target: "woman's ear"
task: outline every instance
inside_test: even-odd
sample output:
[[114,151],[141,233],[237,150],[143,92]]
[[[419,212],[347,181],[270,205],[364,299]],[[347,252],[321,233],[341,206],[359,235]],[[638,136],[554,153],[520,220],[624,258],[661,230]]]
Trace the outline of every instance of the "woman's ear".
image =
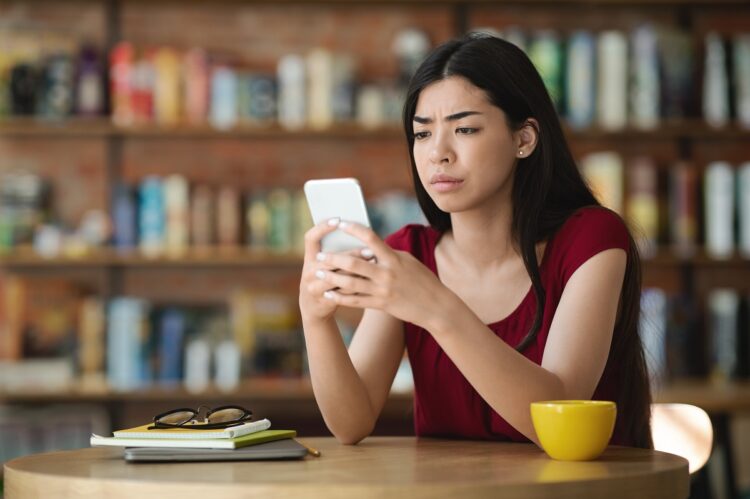
[[528,118],[518,130],[514,134],[514,142],[516,146],[516,158],[525,158],[530,156],[535,149],[538,141],[539,126],[537,121],[533,118]]

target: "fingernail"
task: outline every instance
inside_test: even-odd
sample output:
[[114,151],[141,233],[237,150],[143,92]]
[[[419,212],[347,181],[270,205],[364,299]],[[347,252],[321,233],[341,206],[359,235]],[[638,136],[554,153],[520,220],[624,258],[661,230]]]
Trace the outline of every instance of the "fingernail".
[[340,219],[341,218],[336,217],[328,220],[328,222],[327,222],[329,226],[339,226],[341,222]]
[[369,248],[363,248],[361,251],[361,255],[366,258],[370,258],[374,256],[374,252]]
[[320,253],[317,253],[316,258],[317,261],[325,261],[326,257],[326,254],[322,252],[318,252]]
[[333,299],[333,292],[329,291],[325,291],[323,294],[324,298],[329,299]]
[[322,270],[318,270],[315,272],[315,276],[319,279],[324,279],[325,277],[325,272]]
[[350,223],[345,221],[341,221],[338,225],[339,228],[345,228],[349,227]]

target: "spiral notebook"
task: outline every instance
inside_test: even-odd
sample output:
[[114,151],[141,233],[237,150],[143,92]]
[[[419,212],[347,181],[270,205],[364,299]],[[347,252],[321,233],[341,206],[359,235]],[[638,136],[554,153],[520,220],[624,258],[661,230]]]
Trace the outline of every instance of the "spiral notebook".
[[308,453],[308,449],[293,439],[284,439],[233,450],[221,449],[168,448],[125,448],[124,453],[125,461],[130,463],[147,462],[184,462],[207,461],[238,461],[271,460],[302,459]]

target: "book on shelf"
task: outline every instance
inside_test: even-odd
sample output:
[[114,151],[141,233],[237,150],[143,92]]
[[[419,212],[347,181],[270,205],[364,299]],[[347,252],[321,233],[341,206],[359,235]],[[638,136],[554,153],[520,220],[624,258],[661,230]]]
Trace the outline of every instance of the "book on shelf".
[[734,222],[735,204],[734,195],[736,186],[733,168],[728,162],[717,161],[709,164],[706,169],[704,186],[705,228],[705,240],[706,252],[710,257],[718,259],[726,259],[732,257],[734,250]]
[[653,161],[647,157],[634,158],[628,166],[627,171],[628,196],[626,202],[626,219],[632,231],[640,253],[643,258],[650,258],[656,255],[659,226],[659,206],[657,168]]
[[736,378],[742,361],[742,352],[738,348],[740,341],[739,321],[740,297],[736,290],[725,288],[718,288],[711,291],[708,296],[709,334],[711,374],[715,379],[724,380]]
[[590,126],[593,120],[596,94],[595,77],[595,56],[596,42],[594,37],[590,32],[583,30],[578,30],[571,35],[567,49],[566,83],[565,87],[568,121],[573,128],[578,129]]
[[585,178],[594,194],[601,204],[619,214],[623,214],[624,182],[624,169],[622,157],[618,153],[611,151],[601,151],[603,152],[590,153],[581,160],[581,169]]
[[696,168],[684,161],[680,161],[673,166],[669,173],[669,216],[670,238],[674,253],[679,257],[684,258],[692,257],[695,253],[697,236],[697,218],[698,206],[697,177]]
[[232,438],[187,439],[169,438],[156,439],[150,438],[136,438],[108,437],[92,434],[90,440],[90,446],[138,447],[183,448],[235,449],[279,440],[295,438],[296,430],[273,430],[269,429]]
[[248,422],[241,425],[212,430],[192,429],[187,425],[181,428],[147,429],[153,424],[147,424],[131,428],[114,431],[112,435],[116,438],[143,439],[168,439],[191,440],[224,439],[230,439],[252,434],[267,430],[271,427],[271,422],[267,419],[261,419],[261,420]]

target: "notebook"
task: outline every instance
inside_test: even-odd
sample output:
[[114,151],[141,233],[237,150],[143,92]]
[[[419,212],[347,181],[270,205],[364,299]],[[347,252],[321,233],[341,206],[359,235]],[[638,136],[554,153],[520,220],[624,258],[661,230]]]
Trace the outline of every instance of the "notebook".
[[188,426],[178,429],[174,428],[170,429],[159,429],[147,430],[153,424],[148,424],[132,428],[115,431],[113,433],[114,437],[119,438],[176,439],[198,439],[233,438],[269,429],[271,425],[269,419],[263,419],[258,421],[249,422],[241,425],[220,429],[208,430],[192,429]]
[[205,461],[241,461],[264,460],[303,459],[308,452],[307,448],[303,446],[293,439],[289,438],[234,450],[214,449],[175,449],[153,448],[128,448],[124,450],[124,458],[128,463],[149,462],[182,462]]
[[233,449],[260,444],[272,441],[292,438],[296,436],[296,430],[266,430],[234,438],[210,439],[156,439],[105,437],[93,434],[90,439],[90,446],[148,447],[171,448],[197,448],[220,449]]

